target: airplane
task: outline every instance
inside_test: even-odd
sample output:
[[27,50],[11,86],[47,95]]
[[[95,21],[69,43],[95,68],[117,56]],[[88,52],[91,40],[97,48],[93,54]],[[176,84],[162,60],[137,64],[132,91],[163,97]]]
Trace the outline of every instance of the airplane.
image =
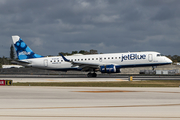
[[137,52],[118,53],[100,54],[94,54],[88,55],[76,54],[69,56],[65,56],[61,54],[60,55],[62,56],[58,56],[48,57],[39,55],[33,52],[19,36],[15,35],[16,36],[12,36],[12,38],[17,55],[18,59],[18,63],[22,65],[27,66],[43,69],[52,70],[64,71],[73,70],[84,71],[89,72],[86,77],[97,77],[96,71],[100,71],[102,73],[119,73],[121,72],[121,68],[134,67],[152,66],[153,68],[159,65],[165,65],[170,64],[173,62],[168,58],[164,56],[163,56],[158,52],[151,51]]

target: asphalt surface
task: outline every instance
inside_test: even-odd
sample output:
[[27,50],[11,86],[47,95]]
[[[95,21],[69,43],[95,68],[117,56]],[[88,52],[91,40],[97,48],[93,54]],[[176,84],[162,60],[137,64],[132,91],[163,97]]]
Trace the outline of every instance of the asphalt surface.
[[[99,82],[116,81],[127,81],[129,80],[129,76],[132,76],[130,75],[98,75],[98,77],[96,78],[87,78],[86,75],[0,75],[0,80],[13,80],[14,83],[19,82]],[[133,81],[150,80],[180,80],[180,76],[145,76],[133,75]]]
[[0,86],[0,120],[31,120],[29,119],[38,120],[57,120],[61,119],[66,120],[117,120],[121,119],[128,120],[166,120],[180,120],[180,88],[127,88],[95,87],[92,88],[88,87],[36,87],[28,86],[24,87],[10,86]]

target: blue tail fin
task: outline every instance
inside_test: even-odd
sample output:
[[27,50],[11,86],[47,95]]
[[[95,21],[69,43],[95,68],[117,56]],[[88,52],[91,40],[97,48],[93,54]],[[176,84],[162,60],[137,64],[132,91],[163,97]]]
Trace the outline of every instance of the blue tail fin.
[[26,44],[26,42],[25,44],[19,36],[12,36],[13,41],[16,52],[19,60],[27,59],[34,58],[38,58],[45,57],[34,53]]

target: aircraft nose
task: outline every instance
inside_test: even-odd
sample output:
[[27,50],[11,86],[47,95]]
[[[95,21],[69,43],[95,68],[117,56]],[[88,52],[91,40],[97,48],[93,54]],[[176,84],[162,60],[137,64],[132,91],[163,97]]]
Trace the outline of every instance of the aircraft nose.
[[172,62],[172,60],[168,58],[166,58],[166,61],[171,64]]

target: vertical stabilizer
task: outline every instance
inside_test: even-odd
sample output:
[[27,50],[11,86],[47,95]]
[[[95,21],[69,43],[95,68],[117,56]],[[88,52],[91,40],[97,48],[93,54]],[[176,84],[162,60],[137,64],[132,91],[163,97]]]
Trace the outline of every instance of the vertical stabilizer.
[[34,58],[39,58],[43,57],[43,56],[36,54],[26,45],[26,42],[25,44],[19,36],[12,36],[12,38],[16,52],[19,60],[27,59]]

